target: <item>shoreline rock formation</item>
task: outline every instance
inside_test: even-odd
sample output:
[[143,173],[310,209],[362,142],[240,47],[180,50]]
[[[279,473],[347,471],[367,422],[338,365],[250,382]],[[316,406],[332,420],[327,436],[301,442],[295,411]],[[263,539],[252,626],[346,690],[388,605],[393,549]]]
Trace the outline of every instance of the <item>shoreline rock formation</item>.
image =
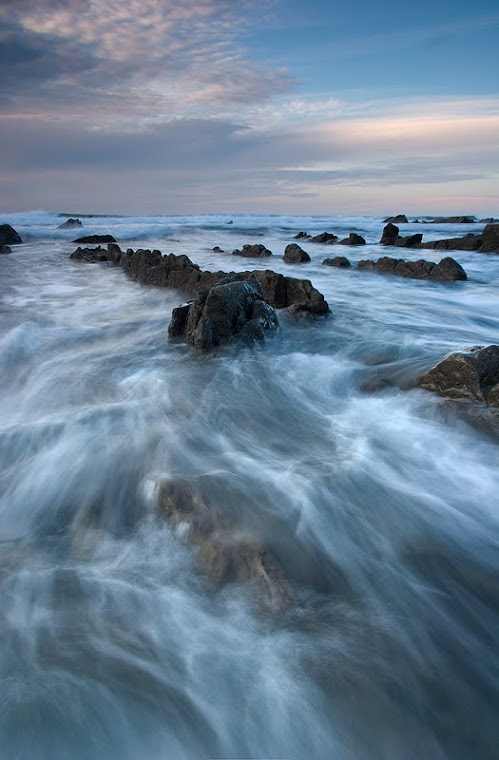
[[465,352],[451,353],[435,366],[421,376],[418,382],[419,387],[447,398],[456,399],[464,399],[491,406],[499,406],[499,346],[491,345],[486,347],[476,346]]
[[357,269],[367,271],[371,271],[383,274],[391,274],[407,278],[450,282],[467,280],[467,276],[460,264],[450,257],[443,258],[438,264],[421,259],[417,261],[409,261],[388,257],[382,257],[377,260],[362,260],[358,262]]
[[419,233],[404,237],[399,235],[399,228],[390,222],[384,229],[380,241],[380,245],[413,248],[439,250],[455,250],[472,251],[482,253],[499,253],[499,224],[487,224],[481,233],[468,233],[462,237],[437,240],[422,243],[423,234]]

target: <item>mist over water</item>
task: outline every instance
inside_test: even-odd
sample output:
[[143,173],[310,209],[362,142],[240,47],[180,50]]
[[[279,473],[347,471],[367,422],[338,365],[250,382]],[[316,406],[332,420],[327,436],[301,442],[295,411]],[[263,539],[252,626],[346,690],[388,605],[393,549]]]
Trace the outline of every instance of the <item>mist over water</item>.
[[[453,285],[406,280],[321,266],[325,256],[345,254],[353,261],[382,255],[380,218],[238,216],[83,219],[83,230],[56,230],[64,219],[45,212],[0,217],[15,226],[26,242],[0,258],[0,757],[6,760],[260,758],[367,760],[496,758],[498,743],[498,437],[454,406],[413,387],[417,377],[448,351],[499,342],[499,257],[455,251],[470,279]],[[232,271],[267,268],[310,279],[331,304],[332,316],[306,325],[281,313],[278,336],[252,349],[236,345],[204,356],[166,340],[171,311],[184,295],[131,282],[120,269],[69,261],[73,238],[91,233],[112,233],[124,247],[145,247],[186,254],[204,269]],[[280,615],[264,614],[248,587],[231,585],[217,591],[203,573],[191,548],[156,514],[158,481],[170,477],[184,477],[239,530],[270,547],[295,591],[295,603]],[[313,262],[301,266],[282,263],[283,247],[298,230],[363,233],[369,245],[358,250],[303,243]],[[424,232],[425,240],[466,233],[477,225],[407,225],[400,230]],[[231,250],[249,242],[264,242],[275,257],[256,261],[230,256]],[[376,394],[365,389],[381,381],[387,387]],[[440,251],[424,251],[425,258],[439,261]],[[394,254],[420,258],[417,251]]]

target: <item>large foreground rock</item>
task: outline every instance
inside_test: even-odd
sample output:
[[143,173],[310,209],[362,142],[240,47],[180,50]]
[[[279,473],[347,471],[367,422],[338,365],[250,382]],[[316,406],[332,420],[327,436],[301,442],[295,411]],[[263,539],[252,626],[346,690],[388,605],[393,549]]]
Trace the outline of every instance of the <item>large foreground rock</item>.
[[190,303],[174,309],[168,333],[170,338],[183,337],[186,343],[196,349],[207,350],[230,343],[236,338],[249,342],[261,340],[277,331],[278,323],[275,311],[263,298],[262,289],[257,281],[253,281],[227,278],[228,282],[223,282],[205,291],[200,291]]
[[14,244],[22,243],[23,242],[20,236],[17,232],[11,225],[7,224],[2,224],[0,227],[0,245],[4,245],[8,246]]
[[475,347],[466,352],[452,353],[421,377],[418,384],[422,388],[452,399],[465,399],[493,406],[499,406],[499,346],[493,345],[486,347]]
[[262,244],[244,244],[241,250],[236,248],[231,254],[239,256],[258,258],[271,256],[273,253]]
[[77,218],[69,218],[57,228],[62,229],[69,229],[74,228],[83,227],[83,225],[79,219]]
[[209,577],[217,589],[227,584],[247,584],[252,588],[260,602],[272,611],[284,611],[293,600],[293,592],[281,568],[269,548],[256,541],[252,536],[242,533],[215,507],[208,504],[201,494],[184,479],[175,478],[161,481],[159,485],[158,506],[160,514],[164,516],[178,535],[194,549],[200,566]]
[[311,261],[309,254],[302,249],[297,243],[292,243],[286,246],[284,256],[284,261],[287,263],[303,263]]
[[445,282],[450,282],[466,280],[467,276],[460,264],[450,257],[443,258],[438,264],[424,260],[410,261],[388,257],[382,257],[376,261],[372,260],[363,260],[359,261],[357,266],[358,270],[371,271],[381,274],[387,274],[416,279],[433,280]]
[[192,295],[219,284],[226,278],[245,280],[256,280],[262,289],[263,299],[276,309],[286,308],[321,316],[329,313],[329,307],[324,297],[312,284],[309,280],[290,277],[268,270],[256,270],[240,273],[203,271],[185,255],[177,256],[173,254],[163,255],[159,250],[129,249],[125,252],[115,243],[109,243],[106,250],[100,246],[93,248],[78,247],[71,256],[72,259],[93,262],[107,261],[114,265],[122,267],[128,276],[145,284],[175,288]]

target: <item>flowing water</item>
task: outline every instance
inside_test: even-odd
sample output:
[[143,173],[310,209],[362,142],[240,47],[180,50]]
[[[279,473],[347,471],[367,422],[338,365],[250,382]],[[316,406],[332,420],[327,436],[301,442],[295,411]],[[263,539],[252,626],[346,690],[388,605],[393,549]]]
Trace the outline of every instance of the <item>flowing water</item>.
[[[0,258],[0,757],[4,760],[257,758],[359,760],[498,758],[498,520],[499,498],[498,435],[460,409],[414,387],[415,378],[449,351],[499,342],[499,257],[460,252],[454,254],[468,273],[468,282],[446,285],[323,267],[325,256],[345,254],[353,261],[380,256],[380,218],[234,216],[179,217],[84,219],[84,233],[111,233],[126,247],[146,247],[186,254],[204,269],[268,268],[311,280],[331,304],[332,316],[306,325],[281,313],[279,335],[257,347],[234,346],[203,356],[166,339],[171,312],[183,294],[133,283],[118,269],[68,260],[80,231],[55,229],[64,220],[53,213],[0,216],[15,226],[26,242]],[[186,478],[240,529],[272,548],[295,592],[295,604],[281,615],[262,614],[249,588],[234,585],[215,590],[198,565],[194,551],[156,514],[157,481],[174,476]],[[313,258],[309,265],[285,265],[280,257],[286,244],[298,230],[363,233],[369,244],[361,250],[302,244]],[[473,225],[401,225],[402,234],[423,230],[426,239],[463,234]],[[252,262],[227,253],[247,242],[264,242],[276,256]],[[440,252],[424,251],[425,257],[438,261]]]

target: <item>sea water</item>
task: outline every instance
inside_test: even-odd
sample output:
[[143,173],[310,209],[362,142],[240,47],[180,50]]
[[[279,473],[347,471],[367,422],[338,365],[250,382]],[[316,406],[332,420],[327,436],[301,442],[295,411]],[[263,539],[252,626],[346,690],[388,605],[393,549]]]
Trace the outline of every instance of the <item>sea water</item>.
[[[83,229],[58,230],[65,217],[39,211],[0,216],[15,227],[25,242],[0,258],[0,757],[6,760],[260,758],[367,760],[496,758],[498,749],[498,435],[482,419],[415,387],[418,376],[450,351],[499,342],[499,256],[453,251],[468,274],[468,281],[447,285],[322,266],[324,257],[345,254],[353,262],[387,253],[378,243],[383,225],[381,218],[230,215],[139,218],[83,217]],[[306,324],[280,312],[278,336],[254,347],[232,346],[203,356],[166,338],[172,310],[185,295],[129,281],[119,268],[69,260],[76,236],[112,233],[124,248],[146,247],[188,256],[203,269],[234,271],[266,268],[311,280],[330,302],[331,316]],[[172,476],[187,479],[240,530],[272,550],[295,593],[295,602],[279,616],[261,611],[249,587],[231,585],[215,590],[192,549],[157,513],[157,483]],[[313,261],[290,266],[281,259],[285,247],[299,231],[363,234],[368,244],[360,249],[302,243]],[[426,240],[475,232],[478,225],[409,224],[400,226],[402,235],[422,231]],[[231,251],[253,241],[266,244],[274,257],[254,260],[232,256]],[[421,252],[394,249],[391,254],[417,259]],[[424,257],[437,262],[444,253],[424,250]]]

